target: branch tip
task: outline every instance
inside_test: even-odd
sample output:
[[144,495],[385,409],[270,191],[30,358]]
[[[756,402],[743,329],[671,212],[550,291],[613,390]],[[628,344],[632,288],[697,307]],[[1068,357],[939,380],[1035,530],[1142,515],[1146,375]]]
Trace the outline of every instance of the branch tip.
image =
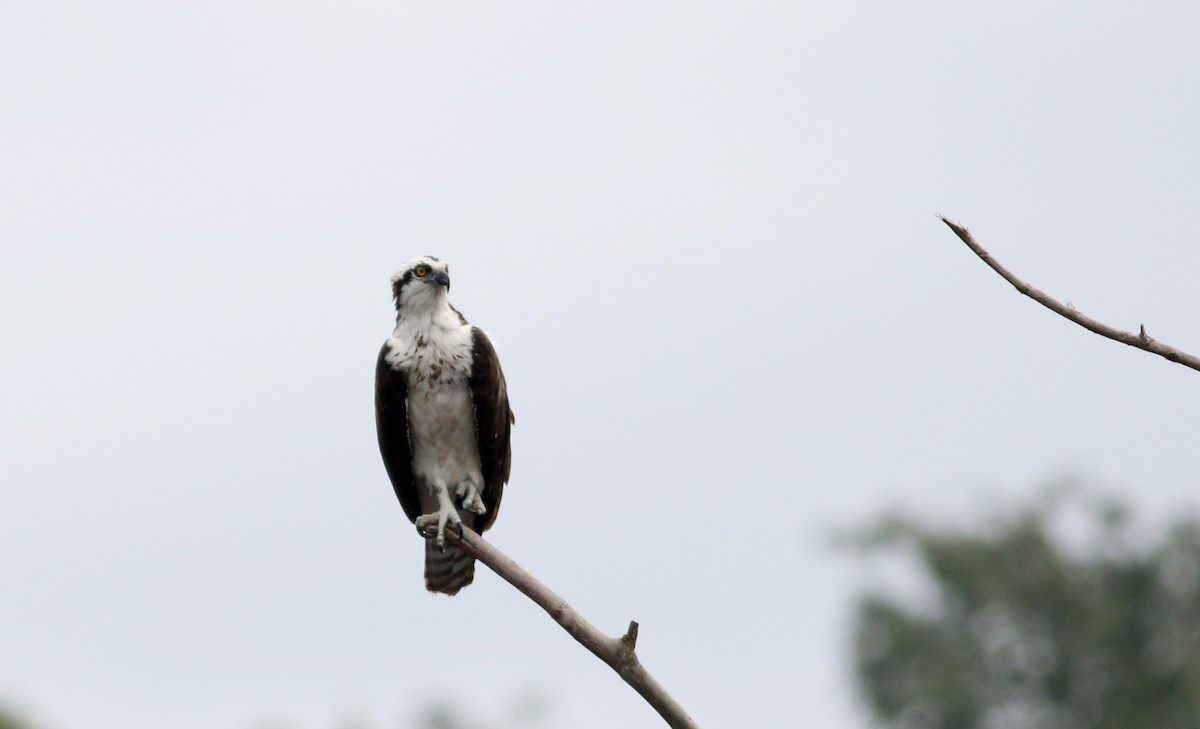
[[947,216],[942,214],[938,214],[938,218],[945,224],[953,230],[961,237],[965,235],[969,235],[969,233],[965,227]]
[[1063,303],[1046,294],[1018,277],[1003,266],[977,243],[966,228],[944,216],[939,215],[943,222],[986,264],[1021,293],[1061,316],[1100,336],[1147,351],[1200,372],[1200,358],[1151,338],[1146,331],[1144,324],[1140,325],[1138,334],[1119,330],[1082,314],[1069,302]]
[[636,648],[636,644],[639,630],[639,625],[637,621],[631,620],[628,628],[624,636],[622,636],[621,640],[631,651]]

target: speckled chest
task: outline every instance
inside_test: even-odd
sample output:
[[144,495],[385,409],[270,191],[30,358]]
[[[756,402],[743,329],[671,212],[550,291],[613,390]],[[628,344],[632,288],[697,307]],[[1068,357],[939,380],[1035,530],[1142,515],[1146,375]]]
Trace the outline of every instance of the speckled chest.
[[411,395],[422,390],[436,390],[464,384],[470,375],[472,358],[472,340],[471,327],[463,324],[456,316],[427,316],[400,320],[389,341],[390,349],[387,360],[392,367],[403,372]]

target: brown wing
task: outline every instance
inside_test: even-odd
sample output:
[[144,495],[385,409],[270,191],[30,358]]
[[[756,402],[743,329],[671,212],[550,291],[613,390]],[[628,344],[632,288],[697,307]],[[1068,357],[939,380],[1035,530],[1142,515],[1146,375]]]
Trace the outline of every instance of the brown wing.
[[385,467],[404,512],[414,522],[421,513],[418,493],[414,483],[406,404],[407,387],[403,374],[390,366],[386,359],[390,346],[385,342],[377,361],[375,402],[377,433],[380,450]]
[[482,497],[488,512],[477,520],[476,528],[481,533],[491,526],[497,515],[504,487],[508,480],[510,471],[510,427],[515,421],[509,405],[505,380],[494,347],[481,329],[472,326],[473,365],[469,382],[475,407],[476,427],[484,485]]

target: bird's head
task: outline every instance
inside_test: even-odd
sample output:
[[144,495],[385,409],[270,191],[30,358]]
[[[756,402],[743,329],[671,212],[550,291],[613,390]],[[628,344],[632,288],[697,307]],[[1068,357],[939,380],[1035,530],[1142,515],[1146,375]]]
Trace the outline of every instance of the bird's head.
[[450,283],[447,264],[434,256],[420,256],[410,260],[391,276],[391,280],[397,312],[436,308],[445,302]]

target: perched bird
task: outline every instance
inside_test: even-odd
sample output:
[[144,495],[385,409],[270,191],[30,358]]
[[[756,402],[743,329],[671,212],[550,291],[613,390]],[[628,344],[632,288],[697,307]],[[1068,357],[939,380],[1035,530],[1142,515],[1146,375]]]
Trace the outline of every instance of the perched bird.
[[411,260],[390,277],[397,315],[395,329],[381,349],[376,368],[376,418],[378,441],[384,464],[402,508],[426,541],[425,584],[428,591],[453,595],[474,580],[474,558],[445,542],[445,529],[465,524],[481,533],[493,525],[510,471],[510,427],[514,421],[500,364],[491,342],[481,329],[473,326],[446,300],[450,286],[448,266],[437,258],[424,255]]

